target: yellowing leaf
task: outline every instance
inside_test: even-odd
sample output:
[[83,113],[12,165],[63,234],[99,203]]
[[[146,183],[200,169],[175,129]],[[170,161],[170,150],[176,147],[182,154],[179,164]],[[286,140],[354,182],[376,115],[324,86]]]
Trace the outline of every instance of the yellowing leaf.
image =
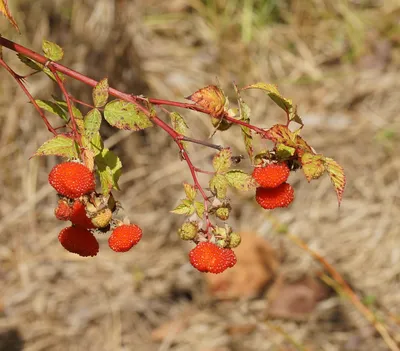
[[225,175],[227,181],[229,185],[241,191],[247,191],[252,189],[256,187],[256,184],[252,176],[246,173],[241,170],[229,170]]
[[71,138],[64,135],[58,135],[47,141],[41,146],[39,148],[33,156],[54,155],[69,158],[69,159],[74,158],[78,158],[78,148],[76,142]]
[[43,40],[42,45],[42,49],[44,53],[45,56],[49,59],[53,61],[58,61],[62,59],[64,54],[63,49],[58,45],[52,42],[45,40]]
[[211,179],[209,183],[210,188],[213,193],[216,194],[217,199],[224,199],[226,196],[228,186],[228,182],[224,175],[220,174],[216,174]]
[[93,89],[92,93],[92,97],[94,102],[95,107],[100,107],[104,106],[107,102],[109,96],[108,91],[109,87],[108,80],[109,79],[105,78],[98,82],[98,83]]
[[102,119],[100,111],[97,109],[91,109],[87,114],[84,119],[84,133],[86,137],[90,140],[94,137],[95,134],[99,132],[101,124],[101,119]]
[[343,168],[334,160],[330,158],[325,157],[324,159],[326,171],[327,171],[331,179],[332,183],[335,188],[335,189],[337,196],[339,205],[341,203],[345,186],[346,184],[346,179]]
[[[239,107],[239,110],[240,120],[247,123],[250,123],[250,116],[251,112],[250,108],[243,100],[240,95],[239,91],[236,86],[234,86],[237,96],[238,103]],[[241,125],[241,131],[245,146],[246,151],[249,156],[250,160],[254,159],[253,158],[252,134],[252,133],[251,129],[245,126]]]
[[223,173],[225,172],[231,167],[232,163],[231,156],[232,158],[232,154],[231,149],[227,148],[222,150],[215,155],[213,159],[213,166],[216,172],[219,173]]
[[294,147],[292,147],[282,144],[277,144],[276,147],[276,155],[278,160],[286,160],[293,156],[295,154],[296,150]]
[[114,154],[110,149],[104,148],[95,158],[95,163],[97,166],[97,172],[99,175],[100,180],[103,194],[107,195],[113,188],[119,190],[118,181],[121,174],[122,164],[118,156]]
[[54,102],[53,101],[45,100],[35,100],[35,101],[39,107],[46,111],[50,112],[59,116],[65,121],[68,121],[68,117],[65,110],[60,106]]
[[[189,128],[186,122],[182,116],[178,113],[177,112],[173,112],[169,114],[171,121],[172,126],[175,131],[182,135],[186,136]],[[185,141],[181,141],[182,145],[186,148],[187,143]]]
[[194,204],[194,205],[196,212],[197,215],[200,219],[203,218],[204,213],[205,209],[204,203],[199,201],[195,201]]
[[196,188],[190,184],[186,183],[183,183],[186,196],[189,201],[193,201],[195,199],[197,192]]
[[8,8],[7,1],[8,0],[0,0],[0,13],[1,13],[5,16],[18,32],[19,34],[20,32],[19,28],[15,20],[12,16]]
[[325,171],[324,159],[323,155],[316,155],[309,153],[304,153],[301,158],[301,162],[303,171],[309,183],[312,179],[316,179],[320,177]]
[[[21,54],[17,54],[17,55],[21,62],[28,66],[29,67],[37,71],[42,71],[47,75],[53,80],[56,81],[56,79],[54,75],[49,68],[41,64],[36,62],[25,56]],[[58,73],[59,78],[63,81],[65,80],[65,75],[59,72]]]
[[193,214],[195,210],[193,205],[189,205],[184,203],[182,203],[178,205],[174,210],[170,211],[171,213],[187,215],[191,215]]
[[135,104],[121,100],[113,100],[106,105],[104,111],[104,117],[109,124],[117,128],[122,129],[138,131],[152,126],[153,124],[145,114],[141,111],[138,108]]
[[185,99],[190,100],[194,102],[199,106],[203,108],[207,113],[214,117],[221,116],[224,112],[227,100],[222,90],[218,87],[214,85],[210,85],[201,89],[200,89]]
[[268,139],[272,140],[273,142],[283,144],[287,146],[294,147],[296,147],[296,135],[292,132],[290,130],[286,125],[277,124],[272,127],[266,132]]

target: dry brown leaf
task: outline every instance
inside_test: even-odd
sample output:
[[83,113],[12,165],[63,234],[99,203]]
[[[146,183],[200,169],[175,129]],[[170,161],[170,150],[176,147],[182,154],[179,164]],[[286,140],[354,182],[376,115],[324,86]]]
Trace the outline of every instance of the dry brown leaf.
[[223,299],[250,297],[259,295],[268,283],[272,280],[279,265],[277,257],[274,251],[267,241],[253,233],[241,233],[242,241],[238,248],[234,250],[237,257],[237,264],[232,268],[220,274],[206,274],[205,276],[210,293],[216,297]]
[[8,0],[0,0],[0,13],[2,13],[10,22],[19,33],[20,33],[20,31],[17,24],[15,20],[12,16],[8,8],[7,1]]

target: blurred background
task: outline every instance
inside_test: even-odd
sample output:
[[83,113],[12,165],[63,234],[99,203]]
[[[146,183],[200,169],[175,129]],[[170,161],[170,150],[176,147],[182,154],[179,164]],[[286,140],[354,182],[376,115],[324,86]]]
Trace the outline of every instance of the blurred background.
[[[86,260],[63,250],[56,237],[65,224],[56,220],[53,213],[57,198],[47,181],[48,171],[59,161],[54,158],[29,158],[50,135],[21,90],[4,70],[0,70],[0,189],[0,350],[117,350],[237,351],[282,350],[395,350],[400,340],[400,176],[400,3],[396,0],[340,0],[336,1],[314,0],[142,0],[8,0],[23,35],[16,35],[5,19],[0,21],[1,34],[40,53],[42,38],[56,42],[66,50],[62,63],[95,79],[109,78],[110,85],[126,92],[179,101],[205,85],[219,84],[235,104],[232,81],[241,86],[261,81],[277,84],[282,94],[297,103],[305,125],[302,135],[317,151],[337,160],[346,169],[347,185],[340,210],[328,176],[308,184],[300,171],[289,178],[297,196],[290,208],[267,213],[256,206],[252,194],[230,193],[234,208],[229,223],[243,234],[243,244],[237,251],[239,264],[225,274],[210,277],[195,271],[188,262],[187,255],[192,246],[179,240],[176,231],[184,219],[169,213],[183,196],[182,182],[191,180],[187,166],[180,161],[176,146],[164,132],[155,128],[139,133],[113,130],[102,123],[107,145],[119,155],[125,168],[117,195],[130,219],[142,227],[145,235],[139,246],[125,254],[116,254],[107,248],[107,237],[100,238],[100,254]],[[331,263],[390,334],[385,341],[308,252],[289,239],[298,236]],[[264,128],[285,120],[280,110],[259,90],[242,95],[252,110],[252,122]],[[29,78],[27,87],[35,98],[48,99],[51,94],[60,94],[55,85],[42,74]],[[189,123],[192,137],[207,139],[213,129],[207,116],[181,111]],[[244,153],[236,127],[225,133],[216,133],[213,142],[232,146],[237,153]],[[192,160],[200,167],[209,168],[211,151],[191,145]],[[73,81],[67,86],[76,98],[89,101],[91,89]],[[3,49],[5,59],[18,73],[29,73],[12,52]],[[252,169],[246,159],[239,165],[248,172]]]

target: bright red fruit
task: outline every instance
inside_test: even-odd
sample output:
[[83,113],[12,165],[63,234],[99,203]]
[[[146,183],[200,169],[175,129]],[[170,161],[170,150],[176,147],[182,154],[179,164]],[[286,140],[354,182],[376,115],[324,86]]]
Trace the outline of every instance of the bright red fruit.
[[210,242],[200,242],[195,248],[190,251],[189,256],[190,263],[194,267],[201,272],[220,273],[224,271],[228,268],[233,267],[236,263],[236,257],[234,253],[231,249],[222,248]]
[[114,229],[114,230],[110,236],[108,242],[109,246],[113,251],[120,252],[124,252],[128,251],[135,245],[139,242],[142,236],[142,232],[141,228],[134,224],[126,225],[124,224]]
[[294,190],[292,186],[288,183],[284,183],[275,188],[268,188],[258,187],[256,190],[256,200],[260,206],[266,209],[272,209],[280,207],[287,207],[293,201],[294,197]]
[[79,227],[75,226],[71,226],[63,229],[59,234],[58,238],[63,247],[71,253],[75,253],[79,255],[84,257],[91,256],[96,256],[99,250],[99,245],[96,239],[92,233],[86,229]]
[[283,183],[288,179],[290,171],[286,163],[283,162],[279,163],[271,163],[263,167],[256,167],[253,171],[252,176],[261,187],[268,188],[273,188],[277,187]]
[[74,199],[91,192],[95,190],[95,179],[93,173],[85,166],[79,163],[73,162],[65,162],[55,166],[51,171],[48,178],[49,182],[58,193],[69,198]]
[[90,218],[87,217],[85,205],[80,201],[76,199],[72,206],[71,210],[70,221],[77,226],[88,229],[94,229],[95,227],[92,223]]

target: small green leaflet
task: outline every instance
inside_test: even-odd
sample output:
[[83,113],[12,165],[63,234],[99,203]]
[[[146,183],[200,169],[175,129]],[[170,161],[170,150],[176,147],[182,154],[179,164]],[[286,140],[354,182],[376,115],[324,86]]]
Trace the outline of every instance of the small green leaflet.
[[346,179],[343,168],[334,160],[331,158],[326,157],[324,158],[325,168],[329,175],[336,192],[338,200],[339,205],[339,207],[342,200],[344,190],[346,183]]
[[195,197],[196,199],[197,192],[196,188],[193,186],[187,183],[184,183],[183,185],[186,196],[189,201],[194,201]]
[[[173,112],[169,114],[171,121],[172,126],[175,131],[182,135],[186,136],[189,128],[186,122],[182,116],[178,113],[177,112]],[[182,145],[186,148],[187,142],[183,141],[181,141]]]
[[286,160],[293,156],[295,154],[296,150],[294,147],[287,146],[283,144],[277,144],[276,147],[276,155],[278,160],[283,161],[281,160]]
[[[37,63],[29,58],[21,54],[17,54],[17,55],[21,62],[28,66],[29,67],[37,71],[42,71],[52,79],[52,80],[57,81],[50,69],[39,63]],[[59,72],[58,73],[59,78],[63,81],[66,79],[65,75]]]
[[214,157],[212,162],[214,168],[217,173],[223,173],[225,172],[231,167],[232,163],[231,156],[232,158],[232,154],[231,149],[227,148],[218,152]]
[[195,211],[194,205],[193,204],[189,205],[184,203],[182,203],[178,205],[174,210],[170,211],[171,213],[187,215],[192,215]]
[[[239,110],[240,120],[247,123],[250,123],[250,117],[251,111],[249,106],[245,103],[241,97],[238,89],[236,85],[234,85],[235,91],[236,91],[239,108]],[[252,137],[252,133],[251,129],[245,126],[241,125],[241,129],[242,135],[245,145],[246,152],[248,153],[250,160],[253,160],[253,154]]]
[[241,170],[229,170],[225,175],[225,177],[229,185],[240,191],[247,191],[255,188],[256,184],[252,176],[246,173]]
[[99,132],[97,132],[92,138],[90,141],[85,135],[82,135],[82,142],[84,147],[89,149],[93,152],[94,156],[98,155],[103,149],[104,147],[103,142],[102,140]]
[[137,131],[150,127],[153,125],[147,116],[141,111],[138,108],[135,104],[121,100],[113,100],[106,105],[104,111],[104,117],[109,124],[117,128],[122,129]]
[[108,80],[107,78],[103,78],[94,88],[93,87],[92,96],[95,107],[100,107],[104,106],[107,102],[109,96],[108,91],[109,87]]
[[42,49],[44,53],[45,56],[49,59],[53,61],[58,61],[62,59],[64,54],[63,49],[58,45],[52,42],[45,40],[43,40],[42,45]]
[[215,194],[218,199],[225,199],[226,197],[228,186],[228,182],[225,176],[225,175],[216,173],[209,182],[209,184],[211,191]]
[[75,141],[71,138],[64,135],[58,135],[47,141],[41,146],[39,148],[33,156],[54,155],[64,157],[70,159],[74,158],[78,158],[78,147]]
[[61,106],[56,103],[52,101],[46,100],[35,100],[39,107],[46,111],[50,112],[57,115],[63,119],[64,121],[68,122],[68,117],[66,111]]
[[110,149],[104,148],[95,158],[95,163],[97,166],[97,171],[99,175],[103,194],[106,195],[113,189],[119,190],[118,183],[119,178],[121,174],[122,164],[120,160]]
[[101,124],[101,119],[102,119],[100,111],[97,109],[91,109],[84,118],[84,133],[88,140],[92,140],[93,137],[99,132]]
[[318,178],[325,172],[324,157],[324,156],[319,154],[315,155],[310,153],[304,153],[301,158],[301,162],[303,171],[309,183],[312,179],[316,179]]
[[194,205],[196,212],[197,216],[201,219],[202,219],[204,214],[205,208],[204,203],[199,201],[194,201]]

